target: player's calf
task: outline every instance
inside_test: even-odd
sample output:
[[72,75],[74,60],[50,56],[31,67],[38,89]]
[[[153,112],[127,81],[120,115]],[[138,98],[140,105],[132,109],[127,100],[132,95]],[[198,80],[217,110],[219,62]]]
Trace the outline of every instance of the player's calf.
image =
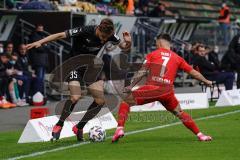
[[120,105],[118,113],[118,126],[112,138],[112,142],[117,142],[119,139],[120,138],[124,136],[124,131],[123,129],[126,121],[128,117],[128,114],[130,110],[130,105],[129,107],[128,103],[124,102],[123,101]]
[[66,100],[63,107],[62,106],[58,106],[56,107],[60,108],[61,112],[61,115],[59,120],[53,128],[52,133],[52,139],[50,140],[58,140],[60,136],[62,128],[64,124],[64,122],[69,115],[70,115],[74,108],[76,104],[77,103],[72,103],[72,101],[70,100]]
[[181,120],[185,127],[192,131],[197,137],[199,141],[211,141],[213,137],[205,135],[202,133],[200,131],[198,127],[190,115],[182,110],[181,109],[179,105],[174,111],[171,112],[175,115]]

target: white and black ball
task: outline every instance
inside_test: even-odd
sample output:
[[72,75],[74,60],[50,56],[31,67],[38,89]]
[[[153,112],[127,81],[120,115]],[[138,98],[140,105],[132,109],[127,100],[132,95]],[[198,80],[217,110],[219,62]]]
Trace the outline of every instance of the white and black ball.
[[102,142],[104,141],[106,137],[106,133],[105,129],[104,129],[100,126],[96,126],[92,127],[89,131],[89,139],[93,142]]

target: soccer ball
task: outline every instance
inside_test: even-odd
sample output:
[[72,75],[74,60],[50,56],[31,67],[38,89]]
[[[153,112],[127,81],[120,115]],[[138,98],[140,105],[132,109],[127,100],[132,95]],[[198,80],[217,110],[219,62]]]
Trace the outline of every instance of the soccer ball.
[[89,139],[93,142],[101,142],[105,140],[106,136],[106,132],[102,127],[98,126],[95,126],[91,128],[89,132]]

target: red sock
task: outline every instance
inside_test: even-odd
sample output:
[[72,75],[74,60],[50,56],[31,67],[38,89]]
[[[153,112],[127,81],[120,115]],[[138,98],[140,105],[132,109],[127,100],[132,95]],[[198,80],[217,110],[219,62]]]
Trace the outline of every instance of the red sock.
[[120,105],[118,113],[118,127],[124,127],[125,123],[126,119],[127,121],[129,110],[130,112],[130,107],[126,102],[122,102]]
[[189,114],[183,111],[182,112],[179,117],[183,124],[195,134],[197,135],[199,133],[199,129],[194,121]]

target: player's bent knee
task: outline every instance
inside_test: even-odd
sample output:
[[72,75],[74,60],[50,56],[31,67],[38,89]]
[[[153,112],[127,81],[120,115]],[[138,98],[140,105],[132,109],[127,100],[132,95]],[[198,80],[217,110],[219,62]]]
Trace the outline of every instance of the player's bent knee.
[[104,105],[105,104],[105,100],[100,98],[94,98],[95,102],[99,105]]
[[179,105],[172,111],[171,111],[174,115],[178,117],[181,116],[181,115],[183,111]]
[[131,106],[134,105],[136,105],[136,102],[133,100],[125,100],[125,102]]
[[172,112],[176,117],[181,118],[183,111],[182,110],[180,111],[172,111]]
[[124,99],[124,100],[127,104],[132,105],[136,105],[136,103],[133,97],[131,96]]
[[70,96],[72,97],[70,98],[72,102],[73,103],[77,103],[77,101],[82,97],[79,95],[72,95],[74,96]]

